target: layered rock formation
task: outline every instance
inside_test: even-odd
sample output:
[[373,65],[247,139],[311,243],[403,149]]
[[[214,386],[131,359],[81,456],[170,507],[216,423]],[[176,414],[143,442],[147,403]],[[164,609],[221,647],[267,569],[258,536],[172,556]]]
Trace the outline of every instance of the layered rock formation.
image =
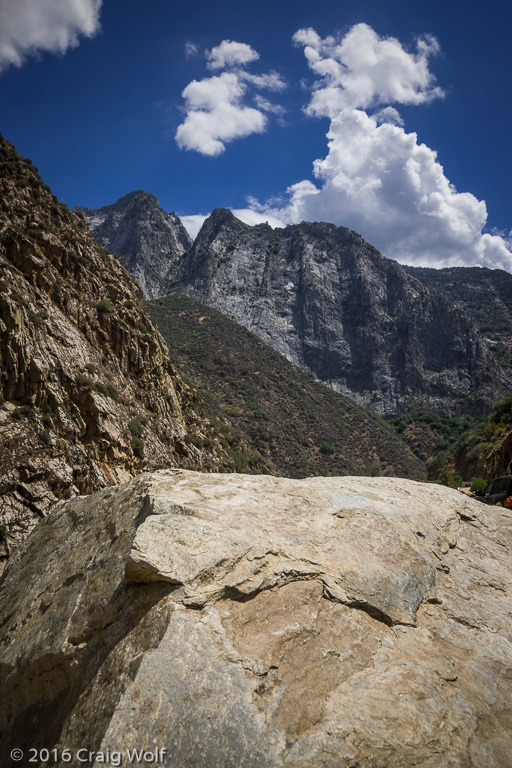
[[184,383],[170,362],[165,343],[142,306],[141,291],[115,257],[97,246],[82,219],[69,212],[42,182],[31,162],[21,158],[10,144],[0,138],[0,563],[61,496],[84,494],[126,478],[145,467],[185,466],[200,469],[234,467],[205,416],[197,393]]
[[452,414],[489,411],[492,404],[508,390],[508,381],[470,319],[445,296],[431,294],[421,282],[408,275],[398,263],[383,257],[357,234],[345,228],[323,223],[304,223],[274,231],[267,225],[248,227],[227,210],[218,209],[205,222],[190,252],[173,267],[172,291],[182,291],[232,317],[297,364],[356,401],[383,415],[420,409]]
[[81,213],[98,243],[117,255],[122,264],[130,273],[142,289],[145,300],[168,294],[168,275],[173,261],[178,260],[192,245],[192,241],[178,217],[173,213],[166,213],[160,206],[155,196],[143,190],[139,190],[125,195],[115,203],[98,209],[88,209],[77,206],[74,210]]
[[268,225],[247,226],[226,209],[217,209],[205,222],[192,247],[176,215],[164,213],[153,196],[137,191],[102,209],[81,209],[98,242],[116,252],[132,275],[144,288],[146,297],[157,298],[171,292],[182,291],[238,321],[303,369],[310,371],[333,388],[384,416],[423,408],[445,414],[486,412],[509,388],[502,369],[462,307],[457,306],[432,283],[432,292],[395,262],[383,257],[357,234],[345,228],[323,223],[305,223],[273,231]]
[[81,766],[78,749],[91,751],[90,766],[106,763],[105,754],[121,753],[125,765],[131,750],[159,750],[160,764],[175,768],[273,768],[426,767],[509,768],[512,743],[511,527],[509,511],[489,508],[446,488],[387,478],[315,478],[302,481],[238,475],[209,475],[177,470],[146,475],[89,497],[62,502],[31,534],[17,563],[10,564],[0,589],[0,641],[3,687],[0,702],[1,754],[20,748],[28,759],[30,748],[69,749],[69,766]]
[[424,268],[405,266],[405,270],[422,281],[432,293],[444,293],[471,317],[503,367],[509,372],[512,368],[512,274],[503,270],[480,267],[455,267],[440,269]]

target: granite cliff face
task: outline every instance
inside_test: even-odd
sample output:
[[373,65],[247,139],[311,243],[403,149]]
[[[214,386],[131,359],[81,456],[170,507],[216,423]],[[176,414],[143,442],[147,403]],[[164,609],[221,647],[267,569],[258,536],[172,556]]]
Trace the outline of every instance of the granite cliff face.
[[1,651],[0,748],[5,756],[15,747],[26,753],[19,765],[28,766],[29,748],[68,749],[66,764],[78,768],[85,748],[90,765],[101,766],[115,752],[129,765],[128,750],[158,751],[158,764],[174,768],[354,768],[509,768],[512,743],[511,512],[489,507],[447,488],[391,478],[314,478],[298,481],[262,476],[212,475],[176,470],[147,474],[89,497],[62,502],[23,544],[19,561],[8,566],[0,591],[0,647]]
[[508,380],[468,316],[445,296],[431,294],[420,281],[408,275],[398,263],[383,257],[357,234],[345,228],[323,223],[307,223],[274,230],[267,225],[247,226],[226,209],[218,209],[205,222],[191,250],[171,266],[172,290],[183,292],[227,314],[285,355],[289,360],[311,372],[338,391],[383,415],[421,409],[453,414],[485,411],[508,390]]
[[141,287],[145,299],[151,299],[168,293],[167,277],[173,260],[178,259],[192,246],[192,241],[176,214],[163,211],[156,197],[146,191],[140,190],[125,195],[115,203],[98,209],[88,209],[77,206],[74,211],[82,214],[90,230],[98,243],[117,255],[122,264]]
[[211,423],[205,418],[198,394],[184,383],[171,364],[165,343],[148,315],[143,311],[141,291],[115,257],[97,246],[83,220],[61,204],[41,180],[31,162],[21,158],[10,144],[0,138],[0,565],[40,518],[45,516],[60,497],[89,493],[124,479],[146,467],[184,466],[198,469],[233,468],[233,462],[221,447]]

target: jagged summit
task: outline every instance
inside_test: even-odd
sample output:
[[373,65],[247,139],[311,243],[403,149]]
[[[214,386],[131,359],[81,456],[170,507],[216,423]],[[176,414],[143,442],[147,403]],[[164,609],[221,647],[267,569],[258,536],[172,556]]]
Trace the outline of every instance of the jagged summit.
[[248,226],[225,209],[218,209],[205,221],[190,251],[171,268],[172,292],[183,292],[235,319],[287,357],[292,362],[309,371],[340,392],[385,416],[420,408],[448,414],[484,412],[509,389],[507,379],[469,317],[445,296],[431,293],[422,282],[408,274],[397,262],[384,257],[355,231],[328,223],[306,222],[274,230],[264,225]]
[[[247,225],[226,208],[216,208],[204,222],[193,244],[187,234],[172,258],[162,259],[157,240],[161,227],[141,202],[127,215],[121,212],[121,201],[133,199],[128,195],[108,210],[110,218],[102,224],[89,220],[94,236],[122,256],[116,238],[130,243],[134,257],[122,262],[145,289],[145,295],[162,296],[171,292],[183,292],[236,320],[305,370],[312,372],[331,387],[384,416],[409,410],[426,409],[448,415],[489,411],[493,403],[508,391],[508,382],[500,366],[466,312],[410,274],[398,263],[384,256],[353,230],[323,222],[304,222],[276,230],[265,224]],[[165,216],[157,204],[148,207]],[[159,279],[151,279],[158,266]]]
[[146,299],[154,298],[167,293],[167,277],[173,261],[180,259],[183,253],[192,246],[192,241],[180,220],[174,213],[167,213],[162,209],[156,196],[144,190],[138,190],[123,196],[115,203],[96,209],[76,207],[74,211],[81,212],[90,230],[99,244],[115,253],[121,262],[140,286]]

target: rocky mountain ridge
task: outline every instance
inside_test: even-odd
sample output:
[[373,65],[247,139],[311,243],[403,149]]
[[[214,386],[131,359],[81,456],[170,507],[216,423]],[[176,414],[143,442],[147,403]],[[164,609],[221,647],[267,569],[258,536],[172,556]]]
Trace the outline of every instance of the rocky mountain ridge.
[[216,431],[204,415],[200,396],[181,379],[170,361],[166,345],[150,317],[143,311],[141,291],[116,258],[96,244],[83,220],[58,201],[39,176],[31,162],[20,157],[9,143],[0,138],[0,563],[63,495],[87,494],[128,477],[146,467],[184,466],[199,469],[234,469],[233,461],[220,445]]
[[[464,310],[436,286],[432,290],[409,274],[414,271],[385,258],[355,232],[329,224],[307,223],[273,230],[267,225],[247,226],[226,209],[218,209],[206,220],[192,247],[174,252],[174,258],[167,260],[159,284],[154,283],[154,297],[181,291],[235,319],[295,363],[333,388],[385,417],[420,409],[451,415],[488,412],[493,403],[508,392],[508,383],[493,351],[500,352],[499,361],[506,363],[506,350],[489,348]],[[160,258],[159,234],[142,225],[143,248],[139,245],[140,257],[134,252],[128,268],[136,278],[148,271],[152,251]],[[100,233],[103,208],[85,214],[97,238]],[[131,208],[131,229],[138,217],[144,225],[148,218],[144,208]],[[102,241],[115,251],[115,236],[111,228],[104,232]],[[151,201],[154,219],[165,215],[154,197]],[[123,198],[111,208],[122,205]]]
[[406,271],[423,282],[431,293],[443,293],[470,316],[502,366],[507,371],[512,370],[512,274],[500,269],[491,269],[483,267],[455,267],[438,269],[403,266]]
[[357,234],[345,228],[323,223],[305,223],[274,230],[267,225],[247,226],[226,209],[218,209],[205,221],[191,249],[171,270],[172,290],[184,292],[232,317],[297,364],[337,390],[383,416],[421,409],[452,414],[489,411],[492,404],[508,391],[508,380],[470,319],[444,295],[431,294],[421,282],[408,275],[398,263],[384,257]]
[[160,206],[155,196],[143,190],[138,190],[123,196],[116,203],[93,210],[76,206],[74,212],[81,213],[98,244],[116,254],[120,261],[140,286],[145,299],[151,299],[167,293],[167,279],[173,260],[179,259],[192,245],[192,241],[180,220],[174,213],[167,213]]

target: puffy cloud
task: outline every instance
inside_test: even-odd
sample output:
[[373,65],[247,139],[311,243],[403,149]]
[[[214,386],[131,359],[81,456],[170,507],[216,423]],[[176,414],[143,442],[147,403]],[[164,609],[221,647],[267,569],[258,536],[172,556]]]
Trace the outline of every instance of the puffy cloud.
[[399,113],[395,108],[389,106],[382,109],[373,114],[378,123],[388,123],[400,126],[404,126],[404,122]]
[[[469,193],[459,193],[447,177],[435,151],[419,142],[416,133],[406,133],[400,114],[390,103],[423,104],[442,94],[428,68],[428,58],[440,49],[432,36],[417,41],[415,53],[407,52],[395,38],[381,39],[367,24],[357,24],[341,39],[330,37],[323,39],[312,29],[300,30],[294,36],[295,44],[302,45],[310,68],[320,78],[315,82],[306,114],[330,117],[327,155],[312,164],[316,183],[306,179],[288,188],[286,197],[280,201],[269,201],[264,206],[251,201],[248,206],[260,215],[274,216],[284,222],[327,221],[354,229],[388,256],[404,263],[428,266],[480,265],[512,271],[511,239],[501,233],[484,233],[487,217],[486,204]],[[371,116],[367,110],[382,107]]]
[[183,215],[179,217],[183,225],[192,239],[195,239],[202,225],[208,216],[210,214],[193,214],[189,215]]
[[187,116],[176,132],[176,141],[181,148],[198,151],[203,154],[213,156],[221,154],[225,148],[225,143],[237,138],[264,131],[267,123],[267,117],[259,110],[240,103],[246,91],[246,87],[236,74],[224,72],[220,76],[216,76],[199,81],[192,81],[184,90],[182,95],[186,102]]
[[406,104],[419,104],[427,102],[444,94],[436,85],[427,65],[429,57],[439,52],[439,45],[433,36],[417,40],[415,52],[409,53],[396,38],[381,38],[369,25],[361,23],[354,26],[341,40],[333,37],[322,38],[312,29],[300,29],[293,37],[294,44],[304,46],[304,52],[310,69],[323,79],[315,85],[310,103],[306,111],[311,115],[333,117],[343,108],[368,108],[383,104],[401,103]]
[[385,122],[379,125],[377,119],[361,110],[343,109],[331,122],[328,134],[329,148],[327,156],[314,162],[314,174],[320,186],[305,180],[288,188],[288,201],[280,206],[274,204],[256,207],[259,213],[266,211],[288,222],[311,221],[327,221],[348,227],[360,233],[387,256],[409,264],[438,267],[471,264],[512,270],[512,255],[505,240],[499,235],[482,233],[487,217],[486,204],[469,193],[459,193],[447,178],[434,150],[418,142],[416,133],[408,133],[400,126]]
[[194,80],[181,92],[185,102],[186,117],[177,130],[175,137],[180,148],[197,151],[203,154],[213,156],[221,154],[225,148],[225,144],[235,139],[262,132],[266,129],[268,122],[267,113],[275,113],[281,118],[283,109],[256,95],[253,107],[247,101],[250,89],[265,89],[274,91],[283,89],[286,85],[277,73],[271,72],[261,75],[255,75],[245,71],[244,66],[258,58],[259,54],[247,44],[224,40],[220,45],[207,52],[208,66],[211,70],[226,67],[230,70],[199,81]]
[[92,37],[99,30],[99,16],[102,0],[27,0],[0,0],[0,72],[11,65],[21,66],[28,55],[33,55],[43,51],[63,53],[68,49],[78,46],[80,36]]
[[250,45],[229,40],[224,40],[217,46],[206,52],[207,63],[207,67],[212,70],[244,66],[259,59],[259,55]]

